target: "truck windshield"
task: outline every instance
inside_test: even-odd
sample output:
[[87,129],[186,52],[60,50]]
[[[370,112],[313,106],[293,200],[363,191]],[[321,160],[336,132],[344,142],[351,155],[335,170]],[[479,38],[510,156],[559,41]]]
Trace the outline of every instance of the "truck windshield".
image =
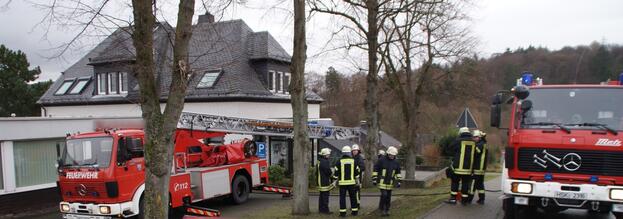
[[600,129],[612,131],[623,129],[623,102],[620,97],[623,97],[623,89],[613,88],[542,88],[540,89],[532,89],[528,98],[532,103],[532,108],[523,115],[521,125],[525,128],[540,128],[556,126],[562,129]]
[[88,138],[68,140],[64,151],[61,158],[61,166],[65,167],[70,166],[104,167],[108,167],[110,163],[112,153],[113,137],[98,137],[96,138]]

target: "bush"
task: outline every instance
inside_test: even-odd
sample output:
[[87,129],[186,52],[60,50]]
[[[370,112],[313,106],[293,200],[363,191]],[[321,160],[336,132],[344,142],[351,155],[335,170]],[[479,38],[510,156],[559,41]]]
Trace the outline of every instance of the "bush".
[[273,184],[279,184],[283,182],[285,178],[285,174],[286,170],[285,168],[279,165],[272,165],[270,166],[269,167],[269,181]]
[[453,154],[449,154],[452,152],[448,149],[452,143],[458,136],[457,130],[453,128],[449,128],[446,132],[440,139],[438,143],[439,147],[440,147],[441,155],[446,157],[453,156]]
[[314,166],[310,166],[308,170],[308,178],[309,182],[308,184],[309,188],[314,188],[318,185],[317,184],[316,167]]

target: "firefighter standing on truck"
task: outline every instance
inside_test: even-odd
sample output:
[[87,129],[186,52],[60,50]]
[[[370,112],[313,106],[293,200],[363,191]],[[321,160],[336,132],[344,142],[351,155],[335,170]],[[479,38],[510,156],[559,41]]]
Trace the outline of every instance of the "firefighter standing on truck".
[[461,198],[462,204],[468,204],[470,186],[472,179],[473,158],[475,151],[475,143],[472,139],[472,135],[467,127],[463,127],[459,129],[459,135],[455,141],[449,146],[450,154],[453,154],[452,162],[451,169],[452,167],[451,182],[451,187],[450,198],[446,203],[452,204],[456,204],[456,199],[459,189],[459,183],[461,186]]
[[319,213],[326,214],[331,214],[329,207],[329,199],[330,191],[334,188],[334,184],[332,182],[332,170],[329,159],[331,152],[330,148],[322,148],[319,154],[319,161],[317,165],[316,172],[319,193]]
[[486,135],[487,134],[479,130],[475,130],[473,133],[473,138],[476,145],[476,149],[474,158],[473,171],[473,178],[475,191],[478,195],[477,204],[484,204],[485,197],[484,178],[486,169],[488,152],[487,147],[487,142],[485,138]]
[[[360,175],[359,179],[363,179],[363,174],[365,171],[365,158],[361,155],[361,151],[359,145],[357,144],[353,144],[351,151],[352,155],[355,160],[356,165],[358,166],[360,171]],[[357,180],[357,183],[355,187],[356,191],[356,195],[357,205],[360,206],[360,196],[361,184],[360,180]]]
[[400,165],[396,159],[396,155],[398,154],[398,150],[393,146],[388,148],[386,158],[378,160],[373,173],[372,175],[373,184],[378,186],[381,192],[381,196],[379,202],[379,209],[381,212],[382,216],[389,216],[389,212],[391,201],[391,194],[394,184],[398,187],[400,187],[401,175],[401,170]]
[[358,179],[360,175],[360,171],[355,161],[352,157],[351,146],[344,146],[342,149],[342,158],[336,163],[335,168],[335,175],[338,179],[339,193],[340,217],[345,217],[347,212],[346,203],[346,193],[348,193],[350,199],[351,213],[354,216],[358,215],[359,207],[356,198],[356,192],[355,187]]

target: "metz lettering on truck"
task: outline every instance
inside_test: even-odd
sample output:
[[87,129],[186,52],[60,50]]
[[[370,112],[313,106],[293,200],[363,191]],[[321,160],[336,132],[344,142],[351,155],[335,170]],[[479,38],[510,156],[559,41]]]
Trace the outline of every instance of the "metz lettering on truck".
[[598,146],[621,146],[621,141],[617,139],[613,140],[608,139],[604,138],[599,138],[595,145]]
[[98,177],[98,172],[68,172],[66,176],[67,179],[97,179]]

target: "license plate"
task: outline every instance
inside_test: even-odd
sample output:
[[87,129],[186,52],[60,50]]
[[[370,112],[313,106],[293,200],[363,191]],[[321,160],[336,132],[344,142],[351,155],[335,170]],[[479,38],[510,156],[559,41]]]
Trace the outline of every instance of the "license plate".
[[63,214],[63,218],[68,219],[110,219],[113,217],[107,216],[103,216],[85,215],[69,214],[65,214],[64,216]]
[[586,199],[587,195],[586,193],[567,192],[556,192],[556,196],[557,198],[568,199],[578,199],[582,200]]

